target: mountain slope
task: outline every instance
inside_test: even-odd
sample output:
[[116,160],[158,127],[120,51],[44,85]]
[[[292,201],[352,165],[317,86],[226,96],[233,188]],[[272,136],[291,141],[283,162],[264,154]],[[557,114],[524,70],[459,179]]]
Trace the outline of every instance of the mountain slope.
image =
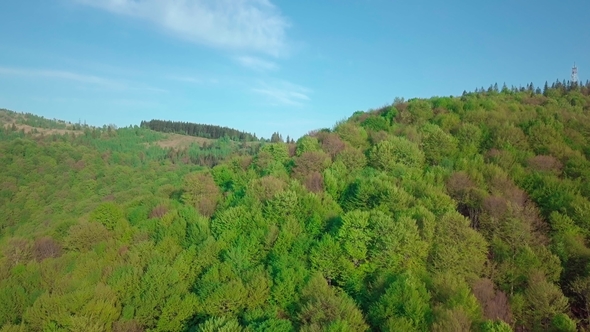
[[4,330],[225,331],[415,330],[424,331],[573,331],[587,326],[590,303],[590,250],[588,246],[590,211],[590,99],[588,86],[555,84],[544,91],[493,89],[451,97],[398,101],[377,111],[359,112],[329,129],[314,131],[293,144],[269,143],[251,146],[220,140],[209,148],[163,149],[157,145],[163,135],[143,128],[85,128],[80,135],[35,136],[10,129],[0,130],[0,209],[2,236],[0,240],[0,323]]

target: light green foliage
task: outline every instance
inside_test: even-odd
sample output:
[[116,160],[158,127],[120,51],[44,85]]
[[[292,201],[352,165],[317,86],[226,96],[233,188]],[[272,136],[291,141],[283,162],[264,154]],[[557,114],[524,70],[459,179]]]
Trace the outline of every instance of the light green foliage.
[[501,125],[500,127],[494,128],[494,132],[492,133],[493,139],[493,143],[494,147],[501,149],[508,149],[515,148],[519,150],[527,150],[529,146],[528,145],[527,137],[521,129],[517,127]]
[[111,202],[100,204],[90,215],[90,220],[101,223],[109,230],[113,230],[119,221],[124,218],[123,211],[115,204]]
[[320,150],[320,147],[317,138],[309,136],[305,136],[301,137],[296,143],[296,155],[299,156],[306,152],[312,152]]
[[438,332],[455,331],[465,332],[472,331],[472,327],[473,323],[461,308],[449,309],[445,309],[440,307],[434,308],[434,321],[432,325],[432,331]]
[[459,126],[460,126],[461,122],[461,118],[457,114],[453,113],[442,113],[438,115],[434,118],[434,122],[443,130],[448,133]]
[[87,251],[100,242],[109,239],[109,232],[102,224],[89,222],[82,222],[69,228],[69,234],[66,240],[66,245],[70,250]]
[[421,148],[424,153],[426,161],[431,164],[441,164],[445,159],[450,160],[457,152],[457,144],[455,138],[445,132],[436,125],[428,124],[421,128],[421,132],[423,133],[423,137],[421,145]]
[[275,162],[283,163],[287,160],[289,156],[288,151],[288,147],[286,144],[280,143],[275,143],[273,144],[267,144],[263,146],[260,150],[260,152],[266,152],[270,154]]
[[551,326],[550,331],[570,332],[574,332],[578,330],[575,322],[569,317],[565,314],[561,313],[556,315],[555,316],[551,322]]
[[[404,189],[396,185],[393,177],[389,176],[383,172],[376,172],[372,169],[367,169],[365,174],[371,174],[371,176],[359,176],[351,183],[348,186],[341,196],[341,205],[345,210],[364,209],[375,209],[392,213],[398,213],[407,208],[413,199]],[[401,168],[397,170],[403,172],[405,168]]]
[[508,324],[503,321],[487,321],[482,324],[481,331],[484,332],[513,332],[512,328]]
[[286,190],[275,195],[267,204],[265,211],[268,217],[272,219],[280,220],[284,220],[286,217],[291,216],[296,214],[296,209],[298,205],[298,196],[296,192],[292,190]]
[[244,285],[240,277],[232,270],[230,265],[226,263],[221,263],[210,268],[200,279],[195,288],[197,292],[204,311],[207,315],[216,316],[221,316],[234,314],[246,308],[248,299],[248,291]]
[[394,137],[389,140],[381,142],[371,149],[369,157],[370,164],[374,167],[387,171],[391,171],[399,164],[405,165],[411,167],[421,167],[424,161],[424,153],[420,150],[418,146],[403,138],[399,137]]
[[415,99],[408,103],[407,110],[410,115],[410,120],[411,118],[412,123],[422,123],[430,120],[434,115],[430,101]]
[[309,274],[302,262],[286,255],[281,255],[273,258],[270,263],[271,274],[273,278],[271,290],[271,302],[289,313],[294,313],[299,302],[301,294],[301,289],[304,287],[306,279]]
[[480,321],[482,317],[482,309],[466,281],[461,276],[449,271],[433,275],[432,280],[431,289],[433,300],[439,304],[438,309],[443,309],[460,312],[462,316],[470,322]]
[[324,181],[325,191],[332,196],[335,200],[339,199],[346,186],[346,179],[348,178],[349,174],[343,162],[339,161],[332,164],[332,166],[325,170],[323,174]]
[[[184,321],[190,317],[196,312],[197,300],[194,294],[187,294],[187,289],[183,287],[183,280],[181,275],[179,275],[180,269],[156,263],[153,263],[148,266],[146,271],[139,282],[137,289],[130,302],[125,304],[125,311],[132,313],[135,318],[145,326],[154,327],[174,326],[178,327],[183,325]],[[164,330],[175,330],[175,328],[164,328]]]
[[302,305],[298,317],[299,322],[301,326],[301,331],[366,331],[369,327],[365,322],[362,313],[358,308],[353,300],[343,292],[328,285],[321,275],[315,274],[302,291]]
[[232,190],[238,180],[237,176],[230,166],[223,164],[224,165],[219,165],[213,168],[212,169],[212,176],[216,184],[221,188],[223,192],[226,192]]
[[531,281],[530,285],[524,293],[524,298],[525,302],[523,312],[529,320],[530,325],[537,329],[549,329],[549,322],[554,319],[556,315],[562,314],[568,310],[568,300],[562,293],[557,286],[546,281],[539,277],[537,277]]
[[328,280],[332,280],[338,278],[340,275],[340,264],[339,260],[342,255],[342,249],[338,241],[328,234],[322,237],[322,240],[317,243],[317,245],[312,248],[310,255],[310,259],[313,268],[321,272],[324,277]]
[[414,220],[406,216],[401,216],[395,220],[381,212],[377,211],[372,213],[370,220],[372,233],[374,240],[369,251],[371,257],[374,264],[381,268],[394,273],[400,273],[405,270],[412,273],[423,271],[428,254],[428,243],[421,239],[419,230]]
[[538,154],[548,154],[551,148],[551,146],[559,143],[562,141],[561,136],[554,127],[548,125],[543,123],[540,123],[532,126],[528,129],[528,139],[529,143],[534,150]]
[[266,144],[261,147],[260,152],[255,156],[254,163],[258,171],[262,175],[272,175],[278,177],[287,177],[287,172],[285,168],[285,164],[288,160],[289,156],[288,146],[283,143],[272,143],[270,144]]
[[362,127],[375,131],[386,131],[388,130],[392,120],[395,116],[393,112],[389,113],[389,112],[384,113],[380,116],[370,116],[365,119],[361,124]]
[[367,159],[364,153],[358,149],[350,148],[346,149],[337,155],[336,162],[340,162],[344,164],[349,172],[354,172],[359,170],[363,168],[367,163]]
[[293,325],[290,320],[282,319],[269,319],[250,327],[253,331],[266,332],[290,332],[294,331]]
[[342,224],[338,232],[338,240],[342,245],[344,253],[349,256],[353,263],[357,265],[362,261],[366,259],[368,249],[367,245],[373,235],[368,232],[369,213],[360,211],[352,211],[343,216],[342,220]]
[[482,133],[481,129],[477,126],[473,124],[469,123],[462,123],[457,132],[454,136],[458,142],[458,147],[461,154],[466,156],[470,156],[478,152],[482,141]]
[[43,293],[27,311],[24,316],[25,322],[34,329],[46,329],[52,325],[56,327],[74,330],[79,329],[94,331],[99,331],[104,330],[118,318],[120,314],[120,309],[117,302],[116,296],[108,286],[99,284],[93,289],[90,287],[79,288],[73,292],[63,295]]
[[236,319],[230,319],[223,317],[213,317],[208,319],[205,323],[201,324],[198,329],[199,332],[240,332],[244,330]]
[[395,277],[373,309],[371,315],[380,325],[391,331],[402,329],[405,331],[428,331],[431,319],[430,296],[423,282],[411,274],[403,274]]
[[350,122],[345,122],[338,124],[335,128],[335,132],[345,141],[349,143],[356,148],[365,148],[368,143],[368,135],[365,129],[357,126]]
[[457,213],[452,213],[444,216],[438,222],[437,227],[435,232],[437,235],[433,242],[429,260],[433,271],[451,271],[458,276],[468,279],[478,276],[481,272],[486,259],[487,251],[487,244],[484,238],[477,232],[469,227],[469,222]]

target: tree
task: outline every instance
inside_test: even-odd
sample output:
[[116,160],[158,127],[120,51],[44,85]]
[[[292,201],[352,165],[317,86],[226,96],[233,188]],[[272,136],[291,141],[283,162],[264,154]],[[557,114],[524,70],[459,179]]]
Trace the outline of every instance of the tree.
[[470,219],[471,223],[472,228],[479,229],[479,217],[482,205],[485,199],[486,194],[483,190],[479,189],[465,172],[460,171],[452,174],[449,178],[446,183],[447,190],[451,197],[458,202],[458,209],[462,214]]
[[349,172],[354,172],[359,170],[366,166],[367,162],[367,159],[365,155],[360,149],[352,148],[346,148],[338,154],[336,158],[336,162],[340,161],[345,165]]
[[536,275],[532,279],[529,286],[524,293],[524,307],[523,313],[526,315],[522,318],[527,327],[534,329],[548,330],[553,319],[558,315],[567,312],[568,306],[568,300],[557,286],[548,282],[540,275]]
[[352,123],[348,122],[338,124],[335,128],[335,132],[339,135],[341,139],[349,143],[353,147],[358,148],[362,148],[366,147],[367,143],[368,135],[365,129],[361,127],[357,126]]
[[100,205],[92,212],[90,216],[90,220],[101,223],[109,230],[113,230],[119,221],[120,221],[124,218],[124,214],[119,206],[112,202],[107,202]]
[[451,309],[435,308],[434,312],[435,314],[435,320],[432,326],[432,331],[439,332],[451,331],[464,332],[468,332],[472,330],[472,322],[466,314],[461,308]]
[[223,317],[212,317],[200,325],[198,331],[201,332],[240,332],[244,330],[240,325],[236,318],[232,318],[234,319]]
[[32,249],[31,242],[24,238],[16,237],[12,237],[9,241],[8,245],[3,247],[3,255],[7,258],[11,265],[23,264],[30,260],[32,255]]
[[428,124],[420,128],[424,136],[422,140],[421,147],[427,161],[431,164],[440,164],[445,159],[449,159],[453,157],[457,151],[457,144],[455,139],[437,126],[432,124]]
[[370,213],[359,211],[351,211],[342,217],[342,224],[338,231],[338,240],[342,247],[344,252],[350,259],[355,266],[357,266],[364,261],[367,257],[368,248],[367,247],[372,235],[368,230]]
[[298,315],[298,320],[302,331],[320,331],[325,329],[329,330],[346,331],[366,331],[369,327],[365,322],[362,313],[358,308],[353,300],[343,292],[328,285],[325,279],[319,274],[315,274],[311,278],[307,285],[302,291],[301,308]]
[[35,240],[33,247],[33,255],[37,261],[42,261],[48,258],[56,258],[62,255],[62,248],[60,244],[56,242],[53,238],[49,237],[43,237]]
[[284,142],[282,137],[278,132],[274,132],[271,137],[270,141],[272,142],[270,143],[282,143]]
[[503,321],[487,321],[483,323],[481,327],[481,331],[486,332],[513,332],[512,328],[508,324]]
[[372,307],[371,316],[375,321],[375,326],[380,326],[390,331],[400,330],[409,331],[429,331],[430,327],[432,311],[430,307],[430,296],[423,282],[411,274],[404,273],[395,277],[377,303]]
[[319,150],[320,148],[317,138],[309,136],[308,137],[307,135],[302,137],[297,141],[296,146],[296,155],[300,157],[303,153],[310,152],[314,152]]
[[472,287],[474,296],[477,298],[483,310],[484,318],[493,321],[500,320],[508,324],[512,324],[512,315],[508,298],[504,292],[495,290],[495,286],[491,280],[486,278],[482,278],[475,282]]
[[424,123],[431,119],[434,115],[431,104],[425,100],[415,99],[408,102],[407,110],[410,115],[411,123],[420,124]]
[[302,153],[299,157],[295,159],[295,165],[293,168],[293,176],[298,179],[303,179],[307,176],[315,172],[321,172],[330,165],[330,159],[328,155],[321,151],[309,151]]
[[211,175],[207,173],[191,173],[184,178],[184,193],[181,195],[184,202],[193,206],[204,216],[209,217],[213,215],[220,197],[220,191]]
[[346,146],[344,142],[337,134],[333,133],[321,133],[318,138],[321,144],[322,149],[332,157],[333,161],[337,155],[343,150],[344,150]]
[[582,308],[585,313],[585,319],[587,323],[590,318],[590,276],[585,277],[579,277],[572,282],[570,286],[571,291],[576,295],[577,299],[581,305]]
[[398,137],[394,137],[389,140],[381,142],[372,148],[369,155],[369,161],[372,166],[379,169],[390,171],[394,169],[397,164],[400,164],[411,167],[421,167],[424,161],[424,155],[418,146],[403,138]]
[[435,232],[436,236],[433,242],[429,260],[432,271],[449,272],[453,272],[456,276],[464,278],[468,280],[478,277],[482,270],[487,254],[487,244],[484,238],[480,234],[469,227],[469,222],[463,217],[457,213],[445,214],[437,225]]
[[87,222],[81,222],[70,227],[66,241],[66,247],[71,250],[84,252],[91,249],[100,242],[107,240],[111,235],[104,225],[94,222],[91,223]]

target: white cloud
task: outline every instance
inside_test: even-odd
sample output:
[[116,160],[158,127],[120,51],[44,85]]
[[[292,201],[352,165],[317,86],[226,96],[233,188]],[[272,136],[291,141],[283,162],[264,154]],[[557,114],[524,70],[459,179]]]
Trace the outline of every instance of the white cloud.
[[226,49],[254,51],[274,56],[278,56],[286,51],[285,31],[289,24],[274,5],[268,0],[72,0],[80,3],[109,11],[113,13],[135,17],[151,22],[180,37],[202,44]]
[[168,92],[165,90],[148,86],[136,85],[132,85],[126,82],[96,76],[77,73],[68,71],[40,69],[32,69],[9,67],[0,67],[0,75],[9,76],[16,76],[36,78],[45,78],[71,81],[91,85],[100,86],[104,88],[115,90],[140,90],[154,92]]
[[265,82],[261,83],[259,87],[252,89],[252,91],[266,97],[271,104],[276,105],[301,105],[306,102],[310,101],[309,95],[311,90],[301,86],[285,81],[278,81],[270,84]]
[[246,56],[241,56],[236,58],[236,61],[243,66],[254,70],[261,71],[269,71],[276,70],[279,68],[277,64],[273,62],[264,60],[256,57]]

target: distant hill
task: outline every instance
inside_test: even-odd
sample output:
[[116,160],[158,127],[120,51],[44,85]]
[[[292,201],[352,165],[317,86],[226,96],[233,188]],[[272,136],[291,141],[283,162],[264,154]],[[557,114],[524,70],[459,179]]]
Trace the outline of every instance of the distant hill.
[[29,113],[20,113],[0,108],[0,129],[4,129],[8,137],[27,137],[41,142],[45,139],[60,140],[65,139],[69,142],[90,146],[103,152],[114,154],[131,152],[145,156],[152,155],[161,161],[166,160],[176,163],[191,164],[212,167],[226,158],[235,154],[249,154],[259,148],[260,141],[232,141],[227,135],[215,139],[168,132],[159,132],[143,127],[133,126],[118,128],[114,125],[105,125],[101,127],[95,127],[80,123],[72,123],[57,119],[50,119]]
[[91,128],[88,126],[79,124],[75,124],[61,120],[53,119],[49,119],[29,113],[20,113],[4,109],[0,109],[0,125],[11,130],[17,130],[36,135],[67,134],[72,134],[76,135],[82,133],[82,128]]
[[174,133],[206,138],[217,139],[225,136],[234,141],[257,141],[258,139],[255,135],[234,129],[230,128],[213,125],[201,124],[186,122],[179,122],[159,120],[152,120],[148,121],[142,121],[140,126],[143,128],[148,128],[155,131],[167,133]]
[[65,121],[56,119],[48,119],[34,114],[28,113],[20,113],[5,109],[0,109],[0,123],[9,124],[26,125],[30,127],[34,127],[42,129],[57,129],[68,130],[79,129],[83,127],[83,125],[74,124],[70,122]]

